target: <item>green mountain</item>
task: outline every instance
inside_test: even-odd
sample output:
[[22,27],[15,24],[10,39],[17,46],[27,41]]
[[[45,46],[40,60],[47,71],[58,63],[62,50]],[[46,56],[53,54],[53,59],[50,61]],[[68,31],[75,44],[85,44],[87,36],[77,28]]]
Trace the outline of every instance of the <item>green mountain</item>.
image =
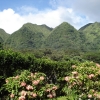
[[80,48],[81,41],[80,37],[80,33],[72,26],[68,23],[67,22],[63,22],[63,23],[56,27],[47,38],[45,42],[46,49],[47,48],[59,49],[72,50],[79,50]]
[[84,31],[84,29],[94,23],[89,23],[85,25],[80,28],[79,31]]
[[0,36],[0,44],[4,42],[2,38]]
[[81,37],[83,38],[82,48],[83,46],[84,51],[96,51],[100,50],[100,23],[96,22],[95,23],[91,23],[86,25],[79,29],[79,32],[81,33]]
[[58,26],[57,27],[53,29],[45,25],[39,25],[28,23],[24,24],[19,30],[10,35],[7,34],[4,30],[0,29],[0,41],[6,41],[5,44],[7,47],[20,50],[25,49],[37,49],[42,48],[42,49],[46,48],[60,50],[72,50],[93,51],[100,51],[100,23],[96,22],[94,23],[90,23],[82,27],[78,30],[76,30],[73,26],[66,22],[64,22]]
[[22,26],[28,28],[28,30],[30,30],[34,32],[38,32],[36,33],[40,32],[44,34],[43,35],[46,37],[49,36],[51,30],[52,32],[53,28],[51,28],[45,25],[46,24],[40,25],[38,25],[30,23],[27,23]]
[[1,41],[5,42],[8,38],[8,37],[11,35],[7,33],[2,29],[0,27],[0,39],[1,37],[0,41]]
[[47,38],[50,34],[50,33],[52,30],[52,28],[47,27],[49,26],[43,25],[39,25],[28,23],[25,24],[17,31],[12,34],[11,35],[7,40],[6,43],[6,45],[10,47],[10,48],[17,49],[31,49],[36,48],[34,49],[38,48],[41,48],[43,44],[44,40],[45,42],[45,38]]

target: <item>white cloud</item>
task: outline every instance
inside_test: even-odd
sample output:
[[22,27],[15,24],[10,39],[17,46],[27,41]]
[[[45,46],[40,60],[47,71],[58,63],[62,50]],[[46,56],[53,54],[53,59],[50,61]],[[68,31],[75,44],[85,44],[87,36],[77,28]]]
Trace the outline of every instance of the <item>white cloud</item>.
[[18,14],[13,11],[15,10],[9,9],[5,9],[7,10],[2,10],[4,11],[0,12],[0,28],[3,28],[6,32],[11,33],[20,28],[24,22],[24,18],[22,17]]
[[100,22],[100,16],[99,18],[100,14],[100,10],[99,12],[100,6],[100,0],[76,0],[73,5],[72,7],[74,10],[74,11],[84,15],[88,17],[90,21],[95,22],[96,21]]
[[[24,6],[18,10],[20,10],[20,13],[16,13],[13,9],[6,9],[0,12],[0,28],[3,28],[6,32],[11,33],[12,33],[17,30],[25,23],[30,22],[34,24],[39,24],[37,25],[45,24],[49,26],[50,27],[55,27],[59,25],[60,24],[65,21],[71,23],[69,24],[76,26],[74,27],[78,28],[88,21],[88,18],[84,18],[74,12],[73,9],[64,7],[58,7],[55,9],[46,9],[42,11],[37,10],[39,9],[28,7],[24,7]],[[23,13],[23,14],[21,13],[22,11]]]
[[12,33],[17,30],[24,24],[28,22],[32,22],[31,23],[40,25],[41,24],[45,24],[49,26],[54,28],[60,24],[65,21],[68,22],[76,28],[78,28],[77,29],[86,24],[90,22],[94,22],[96,21],[100,22],[100,17],[99,19],[100,14],[100,10],[99,12],[100,6],[100,0],[68,0],[50,0],[50,5],[52,5],[53,9],[51,8],[47,8],[43,10],[40,11],[39,9],[32,7],[22,6],[22,7],[17,9],[17,12],[16,12],[12,9],[11,8],[0,11],[0,28],[3,28],[6,32],[11,33]]
[[80,25],[81,23],[81,26],[90,22],[97,22],[95,21],[100,22],[100,16],[99,18],[100,14],[100,10],[99,12],[100,6],[100,0],[50,0],[50,5],[51,3],[52,7],[58,8],[56,7],[62,6],[66,8],[70,8],[73,9],[74,14],[81,18]]

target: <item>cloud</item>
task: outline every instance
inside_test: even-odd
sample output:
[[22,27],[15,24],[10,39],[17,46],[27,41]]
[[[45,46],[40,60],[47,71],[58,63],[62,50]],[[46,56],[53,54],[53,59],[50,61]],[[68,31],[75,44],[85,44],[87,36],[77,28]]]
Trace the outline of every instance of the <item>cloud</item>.
[[49,26],[49,27],[53,27],[53,28],[57,26],[63,22],[65,21],[68,22],[76,28],[78,28],[84,24],[88,22],[88,17],[84,17],[79,15],[80,14],[75,13],[72,8],[63,7],[61,6],[60,8],[60,6],[55,9],[46,9],[42,11],[41,11],[36,8],[28,7],[24,6],[18,9],[20,10],[17,10],[21,12],[15,12],[13,9],[6,9],[0,12],[0,28],[2,28],[7,32],[11,34],[12,33],[17,30],[24,24],[28,22],[30,22],[34,24],[39,24],[37,25],[45,24]]
[[6,32],[11,33],[20,28],[24,22],[24,18],[19,15],[20,14],[15,13],[13,9],[6,9],[1,12],[0,13],[0,28],[3,28]]
[[99,18],[100,14],[100,10],[99,12],[100,6],[100,0],[77,0],[73,3],[75,4],[72,4],[72,8],[73,8],[75,12],[77,12],[86,16],[90,19],[90,21],[94,22],[95,21],[100,21],[100,16]]
[[34,24],[39,24],[37,25],[45,24],[49,26],[49,27],[53,27],[53,28],[57,26],[63,22],[65,21],[68,22],[76,28],[78,29],[82,26],[90,22],[100,21],[100,17],[99,19],[100,14],[99,10],[100,8],[99,3],[100,5],[100,0],[68,0],[50,0],[49,4],[53,7],[51,8],[46,8],[41,10],[37,8],[33,7],[25,6],[23,6],[19,8],[17,8],[17,11],[15,11],[12,9],[11,8],[0,11],[0,28],[2,28],[7,32],[11,34],[12,33],[17,30],[24,24],[28,22],[30,22]]
[[60,6],[65,7],[65,5],[68,9],[69,8],[71,3],[72,3],[72,0],[50,0],[49,2],[52,7],[55,8],[59,7]]
[[[75,15],[80,16],[82,20],[82,22],[80,22],[82,24],[83,23],[83,25],[86,24],[86,22],[89,23],[89,22],[95,22],[95,21],[100,22],[100,17],[99,16],[100,16],[100,11],[99,10],[100,9],[100,0],[50,0],[50,3],[52,5],[52,7],[55,7],[56,8],[60,6],[60,7],[71,8],[73,11]],[[85,21],[85,23],[83,23]],[[84,19],[85,19],[85,20]],[[84,21],[83,20],[84,20]],[[86,20],[86,21],[85,20]]]
[[19,13],[21,15],[26,15],[30,13],[37,13],[38,11],[38,9],[34,7],[25,6],[21,6],[23,7],[17,8],[17,13]]

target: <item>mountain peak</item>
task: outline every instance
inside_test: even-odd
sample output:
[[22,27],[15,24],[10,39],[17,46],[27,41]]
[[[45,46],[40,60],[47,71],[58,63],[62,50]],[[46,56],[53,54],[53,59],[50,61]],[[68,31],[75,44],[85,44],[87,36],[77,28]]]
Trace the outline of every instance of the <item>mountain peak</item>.
[[34,26],[32,25],[39,26],[37,24],[29,23],[30,22],[26,23],[21,27],[23,27]]
[[79,49],[79,45],[76,44],[79,44],[79,40],[77,40],[81,37],[79,37],[79,33],[73,26],[66,22],[64,22],[62,23],[54,29],[51,33],[47,38],[45,44],[46,47],[57,49],[63,49],[61,48],[66,49]]
[[67,22],[63,22],[60,24],[70,24]]
[[96,27],[99,26],[100,28],[100,22],[96,22],[92,24]]
[[53,30],[54,31],[60,30],[60,33],[62,30],[62,33],[67,32],[67,33],[70,32],[68,33],[76,31],[76,30],[73,26],[66,22],[64,22],[62,23]]
[[67,29],[71,29],[69,28],[74,29],[76,30],[72,25],[67,22],[65,22],[61,23],[58,27],[63,27]]
[[0,37],[4,40],[2,41],[6,41],[6,39],[11,35],[7,33],[6,34],[5,30],[0,28]]
[[0,28],[0,33],[4,33],[2,32],[6,33],[4,29]]
[[62,22],[59,26],[65,25],[69,26],[67,25],[71,26],[73,25],[71,25],[67,22]]

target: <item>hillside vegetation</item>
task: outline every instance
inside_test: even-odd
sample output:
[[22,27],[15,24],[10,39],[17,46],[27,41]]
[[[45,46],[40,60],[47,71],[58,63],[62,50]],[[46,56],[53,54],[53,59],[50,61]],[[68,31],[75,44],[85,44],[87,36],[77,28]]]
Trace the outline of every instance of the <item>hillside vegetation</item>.
[[5,48],[10,48],[16,50],[27,50],[46,49],[57,50],[78,51],[85,52],[96,51],[100,51],[100,22],[90,23],[82,27],[78,30],[76,30],[73,26],[66,22],[64,22],[62,23],[56,27],[54,29],[49,27],[45,25],[38,25],[30,23],[28,23],[24,24],[21,28],[12,34],[10,35],[6,33],[3,29],[0,29],[0,37],[1,37],[0,41],[2,42],[4,41]]
[[63,22],[63,23],[55,28],[47,38],[45,42],[45,46],[48,48],[58,49],[62,50],[60,49],[70,50],[68,49],[73,50],[79,50],[80,48],[81,40],[79,32],[72,26],[68,23],[67,22]]
[[26,24],[21,27],[23,28],[21,28],[17,31],[12,34],[11,35],[8,39],[7,38],[6,45],[10,48],[19,50],[26,49],[41,48],[43,43],[45,39],[50,33],[50,30],[51,32],[52,28],[50,28],[45,25],[37,25],[29,23]]
[[78,100],[79,98],[82,100],[89,100],[87,99],[94,100],[99,100],[100,98],[100,88],[99,90],[100,84],[100,64],[88,61],[84,61],[74,60],[71,58],[70,60],[64,61],[55,61],[45,58],[37,58],[33,56],[35,55],[26,54],[22,54],[22,53],[9,50],[0,50],[0,99],[3,100],[12,100],[10,99],[17,100],[22,100],[19,98],[24,98],[23,100],[69,100]]
[[[48,26],[44,25],[39,25],[28,23],[24,24],[21,28],[9,36],[5,31],[1,29],[0,42],[0,100],[80,100],[100,100],[100,45],[100,23],[97,22],[88,24],[84,26],[78,30],[76,30],[73,26],[66,22],[63,22],[63,23],[59,25],[55,28],[49,28]],[[7,35],[8,37],[5,36]]]
[[[8,39],[8,37],[11,35],[7,33],[2,29],[0,27],[0,39],[1,37],[4,42]],[[1,43],[1,38],[0,41]]]
[[84,43],[83,46],[84,50],[87,51],[100,51],[100,23],[96,22],[94,23],[88,24],[81,28],[79,31],[83,33],[81,33],[82,35],[83,38],[84,36],[83,43]]

